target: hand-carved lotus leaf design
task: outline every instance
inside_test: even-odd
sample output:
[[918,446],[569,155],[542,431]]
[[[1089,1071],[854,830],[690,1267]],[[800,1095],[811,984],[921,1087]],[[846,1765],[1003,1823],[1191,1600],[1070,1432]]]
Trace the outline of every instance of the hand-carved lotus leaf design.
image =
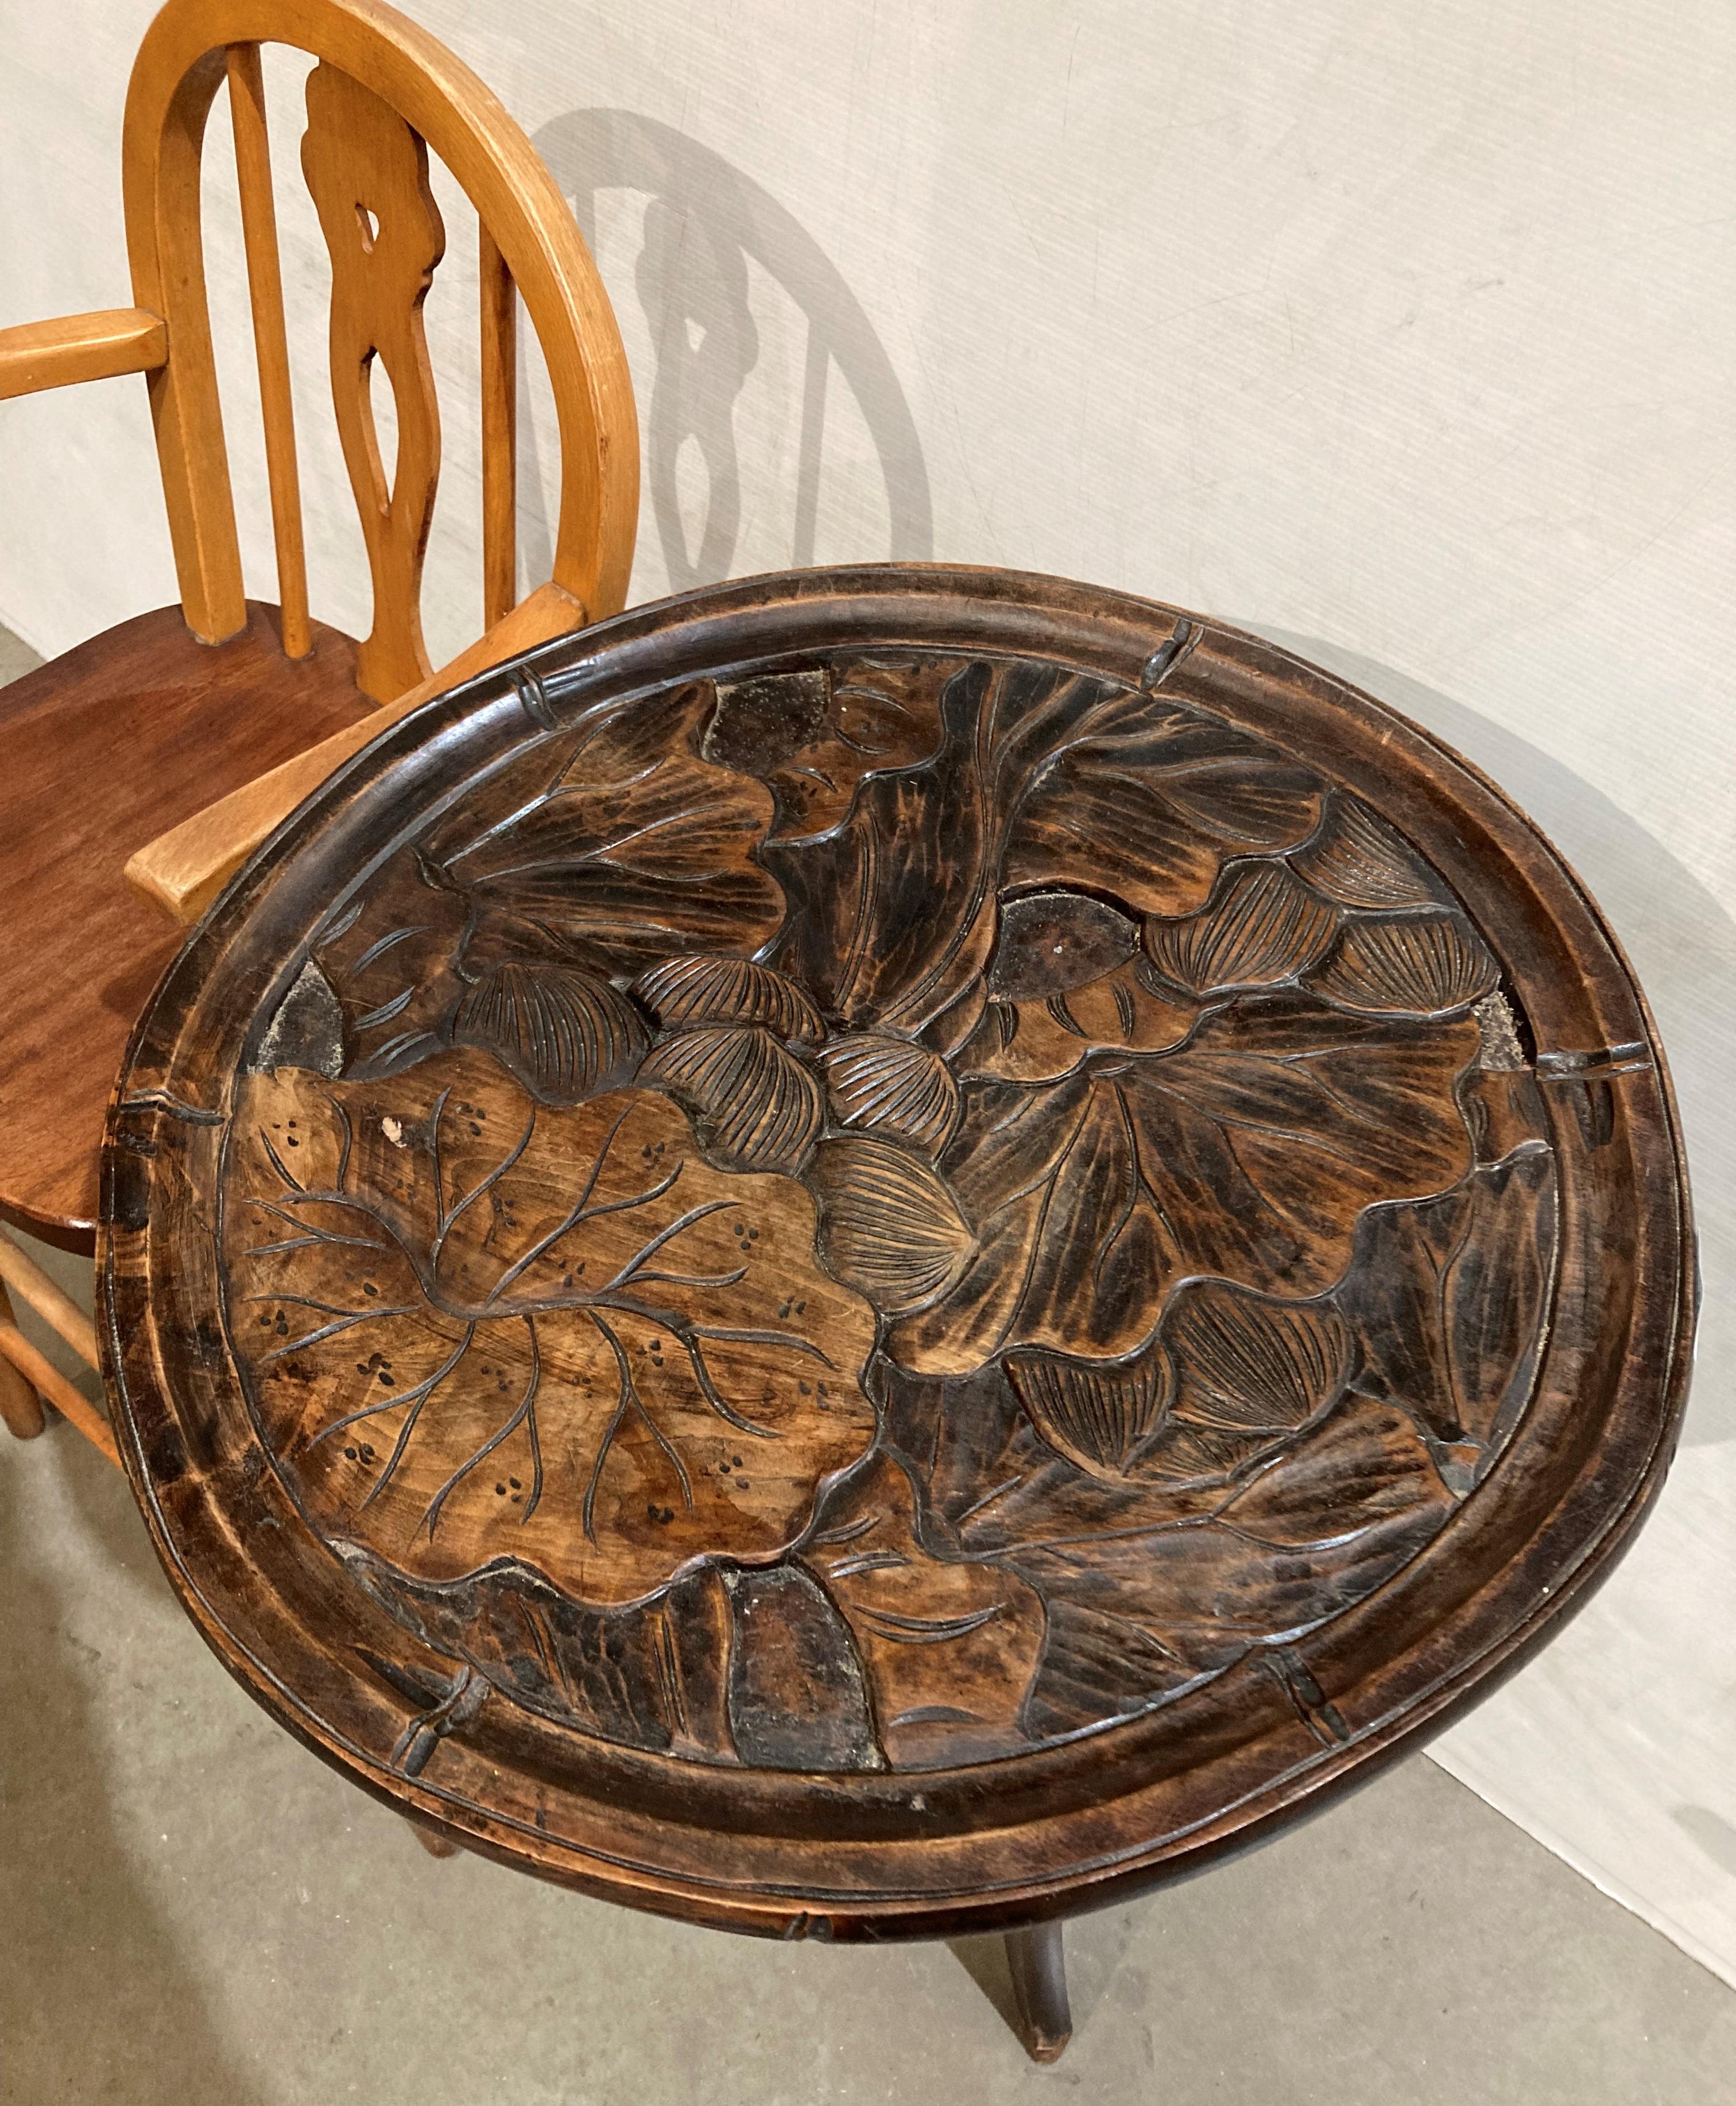
[[1300,845],[1317,827],[1324,786],[1314,773],[1219,719],[1145,689],[1021,660],[971,662],[948,679],[940,697],[944,744],[924,765],[864,779],[845,823],[810,840],[768,842],[763,854],[792,903],[773,961],[813,990],[822,1007],[851,1026],[917,1037],[949,1056],[967,1042],[982,1019],[1002,896],[1068,889],[1077,897],[1106,894],[1139,914],[1183,915],[1204,904],[1227,858]]
[[1351,1338],[1343,1320],[1330,1305],[1281,1302],[1217,1279],[1184,1284],[1165,1309],[1157,1339],[1128,1360],[1103,1364],[1056,1354],[1014,1353],[1007,1357],[1007,1379],[1046,1445],[1094,1476],[1128,1483],[1179,1485],[1221,1478],[1312,1418],[1339,1396],[1347,1372]]
[[750,1025],[706,1027],[683,1033],[657,1046],[640,1065],[639,1081],[668,1090],[694,1114],[702,1143],[720,1163],[732,1169],[796,1171],[806,1157],[823,1124],[823,1103],[819,1087],[804,1066],[764,1028]]
[[1404,1405],[1442,1441],[1486,1443],[1513,1423],[1530,1391],[1554,1266],[1557,1233],[1554,1158],[1538,1140],[1530,1140],[1502,1162],[1476,1170],[1455,1191],[1413,1206],[1377,1210],[1361,1224],[1357,1265],[1339,1299],[1365,1341],[1361,1387]]
[[1312,988],[1330,1001],[1367,1014],[1439,1015],[1465,1009],[1496,987],[1499,971],[1485,946],[1458,914],[1450,912],[1433,912],[1391,918],[1354,920],[1347,925],[1332,952],[1309,978]]
[[1293,866],[1318,890],[1345,907],[1376,910],[1438,904],[1440,891],[1419,859],[1393,828],[1359,800],[1340,790],[1331,797],[1317,835],[1290,858]]
[[1196,1021],[1196,1006],[1164,984],[1142,951],[1140,925],[1104,901],[1064,889],[1054,889],[1003,902],[997,943],[987,975],[989,1000],[976,1030],[954,1057],[958,1073],[1030,1082],[1058,1080],[1077,1068],[1097,1049],[1159,1051],[1178,1044]]
[[891,1762],[902,1768],[987,1760],[1027,1745],[1020,1712],[1043,1646],[1043,1619],[1040,1598],[1016,1575],[994,1565],[937,1555],[918,1533],[913,1485],[899,1465],[882,1454],[828,1496],[802,1557],[841,1609],[872,1678],[881,1738]]
[[1056,1082],[1079,1069],[1094,1051],[1163,1052],[1181,1043],[1198,1021],[1198,1010],[1164,988],[1151,964],[1137,955],[1096,981],[1040,1000],[990,999],[976,1032],[954,1057],[961,1078],[989,1078],[1025,1083]]
[[978,1234],[976,1247],[945,1300],[895,1325],[887,1348],[902,1364],[920,1373],[964,1374],[997,1352],[1024,1346],[1114,1360],[1134,1353],[1152,1333],[1167,1288],[1190,1271],[1217,1275],[1286,1297],[1327,1290],[1344,1272],[1358,1216],[1371,1203],[1445,1190],[1470,1167],[1471,1140],[1454,1089],[1479,1044],[1475,1024],[1350,1017],[1295,994],[1245,999],[1207,1018],[1184,1044],[1168,1055],[1107,1056],[1046,1087],[973,1082],[961,1127],[939,1167]]
[[568,1105],[628,1082],[650,1041],[643,1020],[629,999],[597,975],[557,966],[506,962],[484,973],[458,1003],[452,1025],[453,1042],[490,1051],[535,1097],[549,1105]]
[[[1219,719],[1151,692],[1110,690],[1081,679],[1078,686],[1098,692],[1065,712],[1073,718],[1037,770],[1008,842],[1004,882],[1012,887],[1056,880],[1102,889],[1145,914],[1173,915],[1204,903],[1225,857],[1297,845],[1318,825],[1323,786],[1312,771]],[[1032,726],[1043,722],[1059,696],[1033,712]]]
[[1245,1481],[1220,1488],[1207,1510],[1142,1527],[1124,1524],[1082,1533],[1076,1528],[1009,1550],[1005,1562],[1043,1595],[1047,1620],[1046,1649],[1024,1714],[1034,1734],[1062,1733],[1144,1705],[1232,1662],[1254,1647],[1294,1638],[1348,1602],[1365,1597],[1403,1565],[1445,1524],[1455,1504],[1420,1433],[1403,1411],[1352,1394],[1291,1453]]
[[468,1584],[415,1582],[370,1552],[348,1542],[341,1550],[349,1575],[434,1649],[465,1664],[507,1699],[559,1724],[612,1741],[702,1760],[729,1761],[733,1755],[727,1709],[732,1605],[722,1564],[702,1562],[642,1603],[599,1606],[575,1602],[525,1568],[496,1566]]
[[971,1232],[950,1191],[926,1162],[904,1149],[864,1136],[829,1140],[818,1148],[806,1180],[819,1199],[819,1246],[822,1257],[837,1276],[871,1300],[878,1309],[894,1314],[919,1307],[944,1291],[974,1247]]
[[959,1092],[947,1064],[935,1055],[908,1041],[868,1033],[855,1033],[831,1044],[819,1055],[832,1113],[840,1124],[904,1140],[932,1157],[944,1146],[956,1125],[959,1108]]
[[1178,1408],[1193,1420],[1235,1432],[1282,1431],[1301,1425],[1338,1394],[1347,1372],[1350,1341],[1343,1320],[1329,1304],[1283,1303],[1222,1282],[1203,1282],[1184,1286],[1165,1315],[1162,1335],[1180,1365]]
[[846,818],[859,782],[870,772],[908,768],[931,757],[941,740],[940,697],[945,683],[967,662],[956,658],[893,653],[883,658],[846,658],[827,668],[763,674],[717,684],[715,706],[699,748],[703,758],[761,777],[774,791],[777,809],[770,839],[792,839],[822,834]]
[[1147,1351],[1125,1364],[1091,1363],[1059,1355],[1021,1354],[1008,1356],[1008,1378],[1038,1433],[1049,1445],[1093,1476],[1126,1476],[1163,1422],[1173,1389],[1173,1371],[1169,1358],[1162,1351]]
[[342,1071],[349,1075],[385,1077],[437,1051],[446,1040],[451,1015],[466,986],[451,968],[466,935],[470,912],[464,897],[440,880],[439,874],[410,850],[393,859],[393,866],[328,920],[312,942],[312,960],[334,990],[343,1012]]
[[1281,862],[1240,864],[1227,871],[1207,907],[1194,916],[1175,920],[1148,919],[1144,939],[1150,956],[1166,977],[1199,997],[1272,985],[1294,978],[1317,958],[1337,926],[1338,915],[1290,874]]
[[788,1043],[818,1044],[825,1033],[823,1025],[806,993],[783,976],[751,961],[737,957],[704,956],[669,958],[648,969],[635,982],[633,991],[666,1030],[683,1030],[705,1024],[758,1024]]
[[532,750],[545,773],[536,795],[526,800],[520,769],[438,829],[426,851],[471,898],[603,952],[619,966],[635,970],[670,954],[684,937],[700,946],[736,952],[771,937],[782,918],[783,896],[755,854],[771,819],[771,794],[755,777],[707,763],[695,750],[698,728],[711,697],[707,683],[697,683],[617,708],[563,743],[551,782],[547,755]]
[[867,1451],[876,1420],[859,1379],[875,1343],[872,1310],[814,1261],[813,1201],[788,1178],[720,1173],[700,1156],[684,1114],[663,1095],[630,1088],[552,1111],[514,1089],[486,1057],[469,1051],[425,1063],[387,1083],[351,1083],[288,1069],[245,1077],[231,1130],[225,1212],[229,1326],[262,1436],[316,1525],[334,1542],[358,1544],[417,1581],[453,1580],[509,1560],[581,1602],[635,1600],[702,1556],[769,1562],[801,1536],[823,1482]]
[[225,1159],[226,1314],[259,1434],[305,1513],[376,1602],[511,1699],[576,1730],[711,1762],[810,1771],[985,1761],[1176,1695],[1364,1598],[1429,1541],[1524,1410],[1546,1326],[1554,1259],[1554,1172],[1523,1019],[1445,882],[1359,797],[1174,690],[1212,681],[1185,623],[1132,683],[1008,656],[834,655],[581,706],[577,688],[532,713],[539,730],[332,913],[277,1015],[251,1034]]

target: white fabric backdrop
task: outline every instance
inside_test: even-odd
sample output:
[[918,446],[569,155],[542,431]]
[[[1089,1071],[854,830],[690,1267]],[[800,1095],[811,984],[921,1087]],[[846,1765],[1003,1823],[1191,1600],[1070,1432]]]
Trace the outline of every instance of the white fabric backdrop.
[[[1695,1164],[1707,1300],[1689,1430],[1659,1512],[1631,1559],[1568,1633],[1437,1750],[1447,1767],[1736,1983],[1736,1169],[1724,1054],[1736,1024],[1736,804],[1731,786],[1736,14],[1720,0],[1550,0],[1503,11],[1460,0],[738,0],[730,7],[533,0],[411,0],[535,134],[590,230],[626,336],[645,423],[647,495],[633,596],[798,561],[931,555],[1056,571],[1155,594],[1264,630],[1352,675],[1485,764],[1552,832],[1613,916],[1653,996],[1674,1062]],[[121,100],[149,0],[0,0],[0,324],[128,298],[117,174]],[[174,593],[141,385],[130,379],[7,406],[0,419],[0,617],[51,653]],[[325,260],[295,175],[300,69],[285,59],[271,78],[317,612],[362,630],[361,546],[324,397]],[[449,256],[428,306],[446,413],[446,480],[430,560],[429,637],[437,660],[480,626],[473,231],[448,185]],[[276,596],[222,107],[209,150],[209,261],[252,588]],[[527,582],[547,540],[550,419],[528,431],[522,535]]]

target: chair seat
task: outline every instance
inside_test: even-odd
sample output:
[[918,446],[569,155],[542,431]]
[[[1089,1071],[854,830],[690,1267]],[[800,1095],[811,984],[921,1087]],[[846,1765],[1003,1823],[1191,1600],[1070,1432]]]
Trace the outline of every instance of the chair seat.
[[176,605],[141,615],[87,642],[0,691],[0,895],[7,907],[0,957],[0,1217],[69,1248],[93,1248],[104,1111],[132,1022],[184,934],[123,880],[123,867],[137,849],[209,803],[368,713],[375,705],[354,684],[355,641],[321,624],[310,656],[292,661],[281,652],[276,607],[249,602],[247,629],[217,646],[195,639]]

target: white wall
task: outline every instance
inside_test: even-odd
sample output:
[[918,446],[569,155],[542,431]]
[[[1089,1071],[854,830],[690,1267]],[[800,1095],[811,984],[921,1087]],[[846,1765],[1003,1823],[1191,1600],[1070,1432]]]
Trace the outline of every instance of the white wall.
[[[1736,800],[1732,794],[1732,322],[1736,320],[1736,13],[1720,1],[1545,0],[1499,10],[1461,0],[984,0],[412,1],[419,17],[472,61],[541,143],[593,234],[634,361],[648,456],[635,594],[799,561],[928,554],[1062,571],[1151,593],[1266,630],[1339,666],[1482,760],[1552,829],[1613,915],[1653,996],[1675,1060],[1695,1154],[1709,1300],[1690,1434],[1662,1508],[1635,1557],[1569,1634],[1442,1747],[1448,1765],[1736,1980],[1736,1167],[1724,1055],[1736,1011]],[[0,1],[0,323],[127,299],[117,176],[119,110],[146,0]],[[13,404],[0,415],[0,616],[51,652],[174,593],[140,382]],[[318,612],[363,629],[359,540],[323,401],[324,254],[309,206],[289,212],[298,90],[283,65],[274,101]],[[446,500],[431,558],[430,639],[437,658],[479,625],[472,231],[448,188],[449,255],[428,310],[447,414]],[[211,138],[212,267],[253,590],[274,593],[222,109]],[[532,417],[522,533],[527,570],[546,541],[547,419]]]

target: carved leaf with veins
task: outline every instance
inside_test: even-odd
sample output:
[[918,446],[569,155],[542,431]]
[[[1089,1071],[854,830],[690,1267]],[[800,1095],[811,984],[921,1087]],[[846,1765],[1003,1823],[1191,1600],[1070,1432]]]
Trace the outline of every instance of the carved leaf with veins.
[[817,1265],[813,1201],[793,1180],[772,1174],[727,1175],[705,1163],[683,1112],[662,1095],[630,1088],[554,1110],[509,1089],[487,1057],[467,1051],[380,1083],[334,1082],[299,1069],[246,1077],[231,1129],[226,1217],[230,1328],[264,1439],[322,1534],[363,1545],[417,1580],[456,1580],[505,1559],[531,1567],[576,1599],[601,1603],[641,1598],[702,1555],[769,1561],[801,1537],[823,1481],[869,1447],[876,1419],[859,1381],[875,1342],[872,1311]]

